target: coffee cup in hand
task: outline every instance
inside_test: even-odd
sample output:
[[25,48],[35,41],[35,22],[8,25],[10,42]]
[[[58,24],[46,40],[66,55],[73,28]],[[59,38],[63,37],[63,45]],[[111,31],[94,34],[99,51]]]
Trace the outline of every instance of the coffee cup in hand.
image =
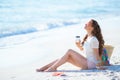
[[80,41],[80,36],[76,36],[76,43],[79,43]]

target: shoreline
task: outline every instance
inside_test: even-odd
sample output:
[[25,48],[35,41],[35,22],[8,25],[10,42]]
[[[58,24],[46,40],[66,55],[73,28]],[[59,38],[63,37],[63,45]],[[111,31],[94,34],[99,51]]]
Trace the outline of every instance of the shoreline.
[[[67,76],[65,77],[57,76],[59,77],[54,77],[53,78],[52,73],[48,72],[44,73],[37,73],[35,70],[40,67],[55,59],[60,57],[65,54],[65,52],[69,49],[73,49],[81,53],[76,47],[74,41],[75,43],[75,37],[76,35],[80,35],[81,37],[82,38],[85,33],[82,27],[87,20],[88,19],[81,21],[82,23],[74,25],[69,26],[71,27],[66,27],[58,28],[43,32],[44,33],[36,33],[29,35],[24,36],[23,38],[28,39],[25,37],[31,37],[31,35],[33,36],[31,40],[25,43],[15,46],[10,47],[8,48],[0,49],[0,72],[0,79],[3,80],[22,80],[27,79],[32,80],[36,80],[40,79],[45,80],[64,80],[83,79],[87,80],[87,79],[91,80],[95,79],[95,80],[99,77],[98,76],[103,80],[109,80],[116,79],[120,79],[119,74],[120,76],[120,58],[119,53],[120,53],[119,49],[120,47],[119,42],[120,44],[119,29],[119,23],[120,19],[119,17],[112,19],[105,19],[101,20],[99,19],[98,21],[102,27],[102,31],[105,38],[106,44],[110,44],[114,46],[115,48],[113,52],[113,54],[111,58],[111,63],[114,65],[107,68],[109,69],[103,71],[97,70],[77,70],[79,69],[69,64],[66,64],[60,67],[59,70],[71,70],[71,72],[66,72],[64,71]],[[11,40],[17,37],[15,37],[10,40],[13,41]],[[107,26],[109,27],[104,27]]]

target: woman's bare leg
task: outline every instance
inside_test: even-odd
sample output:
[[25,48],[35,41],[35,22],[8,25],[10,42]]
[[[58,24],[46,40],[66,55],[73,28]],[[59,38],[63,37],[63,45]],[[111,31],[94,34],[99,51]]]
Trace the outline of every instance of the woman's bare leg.
[[67,62],[71,63],[72,64],[75,66],[76,66],[82,69],[88,69],[87,63],[87,59],[83,56],[76,52],[72,50],[71,49],[72,54],[71,52],[71,58],[70,56]]
[[38,69],[35,70],[38,72],[39,72],[43,71],[47,69],[57,62],[58,60],[58,59],[54,61]]
[[55,71],[58,67],[67,62],[69,62],[74,65],[83,69],[87,69],[87,59],[78,53],[70,49],[69,51],[68,49],[68,51],[62,58],[58,60],[50,67],[46,70],[44,71]]

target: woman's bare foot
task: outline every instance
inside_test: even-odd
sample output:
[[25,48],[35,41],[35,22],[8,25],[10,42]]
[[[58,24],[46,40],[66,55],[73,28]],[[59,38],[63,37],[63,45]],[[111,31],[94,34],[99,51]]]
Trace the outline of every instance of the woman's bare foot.
[[46,67],[39,68],[41,69],[36,69],[36,72],[43,72],[47,69],[49,68],[45,66]]
[[45,72],[55,72],[56,70],[56,68],[51,67],[47,69],[46,68]]
[[36,72],[43,72],[45,70],[36,69]]

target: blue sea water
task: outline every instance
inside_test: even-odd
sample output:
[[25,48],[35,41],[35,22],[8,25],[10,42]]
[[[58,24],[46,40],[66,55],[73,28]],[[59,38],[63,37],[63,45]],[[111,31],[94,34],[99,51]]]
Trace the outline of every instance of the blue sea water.
[[92,18],[100,16],[111,15],[118,16],[120,12],[120,4],[119,6],[120,0],[0,0],[0,38],[2,38],[20,34],[26,34],[28,33],[52,29],[55,28],[64,26],[71,25],[79,23],[79,20],[92,17]]
[[[48,56],[47,52],[48,53],[53,53],[54,57],[60,53],[65,52],[63,48],[60,49],[55,46],[59,46],[53,42],[58,38],[60,38],[59,35],[57,37],[53,35],[59,29],[51,30],[55,28],[59,28],[62,29],[60,31],[64,29],[70,25],[81,23],[81,20],[86,19],[99,17],[106,18],[109,14],[109,17],[116,16],[120,16],[120,4],[119,6],[120,0],[0,0],[0,63],[1,63],[0,67],[10,66],[27,63],[27,64],[34,61],[38,60],[44,56]],[[119,44],[118,45],[117,49],[119,49],[120,38],[119,37],[119,30],[117,27],[114,32],[116,31],[116,34],[112,34],[112,29],[114,28],[112,28],[107,32],[104,33],[112,36],[112,38],[107,37],[108,40],[113,38],[114,40],[110,41],[117,44]],[[118,51],[120,50],[116,50],[116,54],[120,52]],[[113,26],[115,27],[117,24]],[[115,35],[114,37],[111,35]],[[25,45],[22,43],[26,43]],[[65,28],[60,28],[62,27],[64,27]],[[69,40],[70,38],[66,39]],[[57,43],[61,44],[60,42]],[[57,54],[55,53],[60,52]],[[34,39],[34,41],[31,40]],[[52,43],[51,44],[51,45],[48,44]],[[51,51],[54,50],[56,51]]]

